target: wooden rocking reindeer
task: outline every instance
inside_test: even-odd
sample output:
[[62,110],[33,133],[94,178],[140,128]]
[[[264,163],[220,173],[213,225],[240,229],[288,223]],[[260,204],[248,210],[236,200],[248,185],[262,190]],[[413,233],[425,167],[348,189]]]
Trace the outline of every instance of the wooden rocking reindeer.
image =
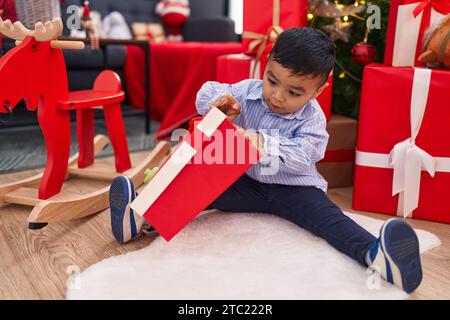
[[[38,205],[39,200],[49,199],[60,192],[64,181],[68,175],[68,166],[73,163],[74,159],[69,160],[71,127],[70,122],[70,110],[76,110],[77,122],[77,137],[79,142],[78,169],[92,166],[98,147],[94,143],[94,108],[103,108],[109,138],[113,148],[115,157],[115,171],[121,174],[131,168],[131,163],[120,105],[125,96],[121,88],[121,81],[117,74],[109,70],[104,71],[97,77],[92,90],[69,92],[66,69],[62,49],[84,49],[84,43],[75,41],[58,41],[57,37],[61,34],[63,27],[61,19],[57,18],[44,24],[37,23],[34,30],[27,30],[20,21],[13,24],[8,20],[4,21],[0,19],[0,32],[9,38],[16,40],[16,46],[0,58],[0,113],[11,113],[20,100],[24,99],[27,109],[37,111],[38,121],[44,137],[47,151],[47,159],[44,173],[25,182],[0,186],[0,205],[4,202],[14,202],[6,200],[27,198],[16,189],[26,187],[36,179],[40,180],[37,198],[32,201],[24,200],[15,203]],[[107,204],[103,201],[101,206],[73,214],[70,218],[82,216],[103,210]],[[34,214],[34,222],[49,221]],[[160,146],[159,151],[168,151],[168,146]],[[16,192],[15,196],[8,196],[7,192]]]

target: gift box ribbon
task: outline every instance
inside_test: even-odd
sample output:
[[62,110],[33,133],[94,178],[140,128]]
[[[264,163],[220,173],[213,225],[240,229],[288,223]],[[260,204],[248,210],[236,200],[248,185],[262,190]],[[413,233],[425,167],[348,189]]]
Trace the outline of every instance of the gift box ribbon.
[[252,59],[250,63],[250,68],[249,72],[251,80],[252,79],[262,79],[261,68],[261,61],[255,58],[254,60]]
[[[419,35],[416,48],[416,62],[422,50],[423,40],[426,30],[430,26],[431,20],[431,13],[432,9],[440,13],[445,15],[450,13],[450,0],[425,0],[420,2],[413,12],[414,19],[415,17],[416,19],[418,15],[423,12],[422,20],[421,21],[419,31]],[[417,0],[405,0],[403,4],[410,4],[417,3]]]
[[[420,13],[424,11],[429,11],[424,15],[426,16],[430,16],[431,12],[431,8],[433,8],[438,12],[443,14],[447,14],[450,13],[450,2],[447,0],[425,0],[420,2],[413,12],[414,17],[417,17]],[[407,4],[416,3],[417,1],[412,0],[408,0],[404,3]]]
[[411,126],[411,137],[401,142],[397,143],[391,151],[389,155],[385,154],[356,151],[356,157],[355,162],[357,165],[380,168],[393,168],[392,196],[399,194],[397,214],[406,217],[411,216],[412,212],[418,207],[420,190],[421,171],[425,169],[433,178],[436,172],[445,172],[450,173],[450,158],[442,157],[433,157],[415,144],[415,140],[420,130],[427,102],[432,73],[431,69],[415,68],[414,73],[413,86],[411,100],[410,120]]
[[270,43],[274,43],[278,37],[284,30],[280,26],[280,0],[273,0],[273,15],[272,26],[268,30],[266,34],[262,34],[254,32],[243,32],[242,37],[248,39],[254,39],[250,43],[248,47],[249,51],[253,52],[256,51],[256,62],[251,73],[251,77],[254,78],[259,62],[261,58],[264,53],[266,46]]

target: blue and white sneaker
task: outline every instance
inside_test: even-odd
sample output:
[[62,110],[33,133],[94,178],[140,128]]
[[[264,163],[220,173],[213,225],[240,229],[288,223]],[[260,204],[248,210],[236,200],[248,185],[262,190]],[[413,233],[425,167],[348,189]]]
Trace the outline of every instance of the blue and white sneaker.
[[384,279],[409,293],[413,292],[420,284],[422,280],[422,272],[418,239],[416,233],[407,223],[402,220],[396,219],[389,219],[383,226],[380,232],[380,236],[368,254],[370,264],[370,268],[378,272]]
[[135,199],[136,195],[133,183],[131,179],[125,176],[119,176],[113,180],[110,189],[109,198],[111,217],[111,225],[114,236],[118,243],[122,244],[127,242],[136,237],[142,231],[145,219],[139,215],[134,213],[130,206],[131,202]]

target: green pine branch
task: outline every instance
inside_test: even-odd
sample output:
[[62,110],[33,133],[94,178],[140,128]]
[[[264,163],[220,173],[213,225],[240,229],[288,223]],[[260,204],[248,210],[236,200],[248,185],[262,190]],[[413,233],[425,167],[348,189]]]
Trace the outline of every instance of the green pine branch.
[[[333,82],[333,112],[343,115],[358,118],[361,87],[361,82],[354,80],[347,73],[343,79],[339,77],[343,70],[337,65],[335,67]],[[348,43],[338,40],[336,42],[337,59],[339,63],[345,70],[358,79],[362,79],[363,66],[356,64],[352,59],[351,49],[359,42],[362,42],[364,38],[366,29],[364,21],[351,16],[349,16],[349,21],[353,22],[351,29],[351,37]],[[384,57],[385,43],[389,10],[389,0],[371,0],[370,3],[379,6],[381,10],[381,30],[371,30],[368,41],[375,46],[377,51],[376,62],[382,62]],[[325,25],[333,23],[333,19],[314,16],[310,21],[310,26],[320,28]],[[354,4],[355,0],[341,0],[338,2],[347,5]],[[358,15],[366,19],[370,16],[365,11]]]

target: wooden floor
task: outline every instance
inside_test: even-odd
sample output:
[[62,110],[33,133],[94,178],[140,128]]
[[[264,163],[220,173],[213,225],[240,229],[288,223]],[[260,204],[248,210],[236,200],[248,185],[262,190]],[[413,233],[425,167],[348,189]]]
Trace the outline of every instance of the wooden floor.
[[[42,230],[32,231],[27,229],[27,218],[30,212],[30,207],[12,205],[8,205],[0,208],[0,299],[63,299],[66,291],[68,281],[77,270],[82,270],[99,261],[112,256],[122,254],[142,248],[150,244],[155,237],[151,236],[143,237],[126,245],[121,246],[116,243],[110,230],[109,210],[96,215],[78,220],[62,223],[49,225]],[[450,299],[450,225],[441,224],[415,220],[410,220],[411,225],[416,228],[427,230],[437,235],[442,240],[442,245],[424,254],[422,260],[424,271],[424,279],[422,284],[411,297],[415,299]],[[357,212],[351,209],[352,188],[338,188],[329,190],[329,197],[346,211]],[[6,175],[0,175],[0,183],[16,180],[37,173],[39,169]],[[385,220],[389,218],[388,216],[360,212],[364,215]],[[111,159],[102,159],[101,161],[111,161]]]

